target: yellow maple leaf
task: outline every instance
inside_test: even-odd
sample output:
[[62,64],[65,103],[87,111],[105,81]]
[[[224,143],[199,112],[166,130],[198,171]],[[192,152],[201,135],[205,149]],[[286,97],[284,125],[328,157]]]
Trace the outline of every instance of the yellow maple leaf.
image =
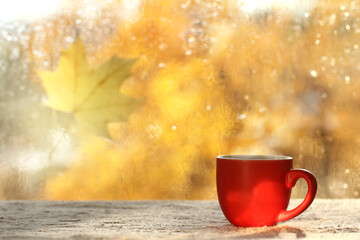
[[125,79],[131,75],[130,68],[136,60],[119,58],[115,56],[103,64],[94,69],[88,63],[86,57],[86,50],[82,41],[79,37],[67,50],[61,53],[60,61],[56,71],[52,72],[48,71],[38,71],[47,94],[48,98],[46,105],[51,108],[60,111],[72,113],[79,124],[87,130],[102,136],[109,137],[107,129],[107,123],[127,120],[128,117],[140,102],[140,100],[119,92],[120,87]]

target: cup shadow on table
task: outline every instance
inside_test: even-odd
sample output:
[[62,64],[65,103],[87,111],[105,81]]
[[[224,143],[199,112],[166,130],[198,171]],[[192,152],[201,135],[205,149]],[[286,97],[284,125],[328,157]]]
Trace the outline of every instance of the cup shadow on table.
[[307,236],[306,235],[301,229],[293,227],[285,226],[275,226],[259,228],[247,228],[237,227],[230,224],[225,224],[221,226],[212,226],[206,227],[204,228],[208,231],[212,231],[228,234],[240,233],[242,238],[243,237],[248,239],[267,238],[277,238],[281,237],[282,234],[290,234],[293,236],[290,238],[304,238]]

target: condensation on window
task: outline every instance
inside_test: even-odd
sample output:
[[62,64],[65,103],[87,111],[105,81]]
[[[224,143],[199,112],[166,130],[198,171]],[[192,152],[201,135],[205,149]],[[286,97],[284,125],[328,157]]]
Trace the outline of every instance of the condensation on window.
[[[74,2],[67,0],[48,1],[40,0],[27,1],[13,0],[0,8],[0,199],[59,199],[63,200],[116,199],[216,199],[215,172],[216,155],[229,154],[272,154],[293,156],[294,167],[307,169],[314,173],[319,183],[318,198],[358,198],[360,191],[359,179],[360,161],[360,93],[360,51],[359,47],[360,23],[360,3],[352,0],[329,1],[325,0],[292,1],[278,0],[265,1],[175,0],[109,0],[105,1],[85,0]],[[141,104],[130,116],[127,122],[114,122],[107,125],[111,138],[99,137],[81,128],[71,114],[53,110],[44,104],[48,98],[38,74],[42,70],[55,71],[61,55],[79,36],[85,44],[89,63],[95,68],[114,56],[136,59],[131,75],[118,91],[143,100]],[[293,191],[292,197],[303,197],[307,190],[305,182],[300,181]]]

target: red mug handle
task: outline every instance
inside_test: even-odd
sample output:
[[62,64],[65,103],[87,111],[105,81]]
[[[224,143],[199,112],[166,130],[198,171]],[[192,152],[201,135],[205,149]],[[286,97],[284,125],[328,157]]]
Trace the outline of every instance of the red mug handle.
[[315,178],[309,171],[302,169],[293,169],[295,170],[290,170],[287,174],[285,180],[285,184],[287,188],[293,188],[299,178],[303,178],[306,180],[308,187],[308,191],[306,196],[302,203],[298,206],[292,210],[282,210],[279,215],[278,217],[278,221],[280,222],[288,220],[297,216],[306,210],[314,200],[317,190],[317,182]]

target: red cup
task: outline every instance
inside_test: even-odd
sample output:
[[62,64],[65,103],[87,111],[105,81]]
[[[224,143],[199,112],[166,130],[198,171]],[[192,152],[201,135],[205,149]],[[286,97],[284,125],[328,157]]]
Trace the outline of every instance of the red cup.
[[[282,156],[258,155],[225,155],[217,157],[217,167],[216,171],[218,199],[222,210],[225,216],[233,225],[245,227],[256,227],[276,225],[279,222],[285,221],[295,217],[300,214],[308,208],[314,199],[317,191],[317,183],[315,178],[309,171],[302,169],[293,169],[293,161],[292,157]],[[297,207],[291,211],[286,210],[289,202],[292,188],[299,178],[304,178],[308,185],[308,191],[306,196],[302,203]]]

